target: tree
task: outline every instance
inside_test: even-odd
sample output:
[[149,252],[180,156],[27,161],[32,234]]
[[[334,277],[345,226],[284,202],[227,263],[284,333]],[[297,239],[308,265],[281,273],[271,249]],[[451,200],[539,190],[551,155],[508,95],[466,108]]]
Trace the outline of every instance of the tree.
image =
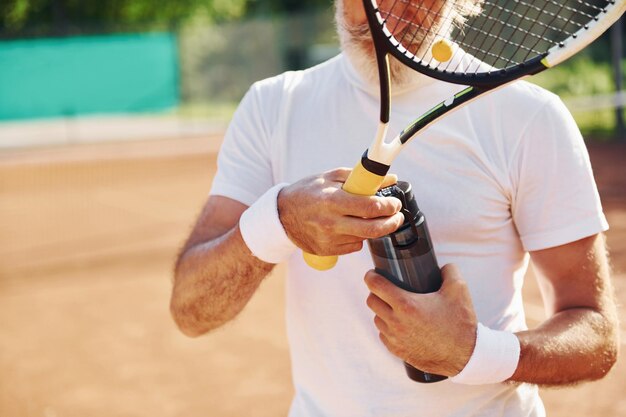
[[199,15],[213,21],[226,20],[242,16],[246,12],[247,0],[77,0],[5,0],[0,5],[0,32],[6,36],[17,35],[31,30],[40,33],[63,34],[80,32],[87,28],[109,28],[172,26]]
[[334,2],[331,0],[248,0],[246,9],[248,14],[262,14],[285,13],[296,12],[310,9],[328,7]]
[[246,15],[287,13],[322,7],[329,7],[333,0],[154,0],[5,0],[0,3],[0,34],[5,37],[18,36],[30,33],[60,35],[97,30],[127,30],[131,28],[148,29],[156,27],[173,27],[190,19],[200,17],[208,21],[221,21],[234,19]]

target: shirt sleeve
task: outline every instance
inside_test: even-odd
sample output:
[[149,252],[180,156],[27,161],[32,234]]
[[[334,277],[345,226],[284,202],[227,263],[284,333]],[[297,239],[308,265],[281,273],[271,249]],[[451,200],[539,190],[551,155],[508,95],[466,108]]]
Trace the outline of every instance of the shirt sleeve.
[[568,110],[556,96],[551,96],[536,112],[522,134],[511,164],[510,174],[514,188],[512,206],[512,215],[525,250],[534,251],[561,245],[607,230],[608,224],[602,210],[600,199],[593,175],[588,153],[580,132]]
[[240,103],[231,120],[218,155],[217,166],[217,171],[212,184],[210,194],[224,196],[238,201],[249,206],[257,200],[263,193],[274,185],[270,151],[270,139],[267,127],[267,119],[260,102],[258,88],[253,85],[248,91]]

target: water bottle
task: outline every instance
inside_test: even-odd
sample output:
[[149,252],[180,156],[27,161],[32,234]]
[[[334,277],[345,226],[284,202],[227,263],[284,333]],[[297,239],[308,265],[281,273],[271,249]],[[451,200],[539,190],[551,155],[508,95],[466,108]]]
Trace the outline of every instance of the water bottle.
[[[396,197],[402,201],[402,211],[405,217],[404,224],[391,234],[378,238],[368,240],[368,244],[375,267],[375,271],[403,289],[414,293],[428,293],[437,291],[441,286],[442,281],[439,267],[432,246],[425,218],[419,209],[414,197],[411,186],[408,182],[398,181],[397,184],[380,190],[376,195],[386,197]],[[428,383],[437,382],[448,377],[435,374],[429,374],[417,369],[405,362],[405,367],[408,377],[416,382]]]

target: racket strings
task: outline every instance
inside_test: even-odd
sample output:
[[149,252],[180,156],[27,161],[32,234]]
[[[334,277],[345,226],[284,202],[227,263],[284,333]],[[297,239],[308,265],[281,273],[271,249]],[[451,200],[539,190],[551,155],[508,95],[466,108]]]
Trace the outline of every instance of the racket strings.
[[[442,71],[461,72],[484,72],[485,68],[502,69],[517,65],[543,54],[553,46],[558,45],[597,18],[612,1],[608,0],[402,0],[381,0],[377,6],[379,13],[378,19],[387,31],[387,36],[398,50],[420,64],[432,67]],[[445,62],[436,61],[430,53],[433,44],[442,37],[455,46],[453,58]],[[471,62],[454,59],[454,54],[470,54]],[[461,13],[470,9],[469,16]]]
[[[441,1],[441,5],[438,10],[434,13],[434,17],[427,13],[429,20],[428,24],[431,26],[437,22],[442,22],[441,26],[445,27],[454,24],[454,20],[450,13],[445,13],[444,8],[445,3]],[[437,31],[432,31],[429,36],[423,36],[422,38],[416,46],[416,51],[418,52],[430,49],[435,41],[436,37]],[[412,41],[415,43],[416,37],[414,34]]]
[[[441,5],[438,10],[432,8],[414,0],[399,0],[386,2],[383,0],[378,8],[385,10],[385,3],[391,3],[383,17],[383,24],[387,26],[390,33],[394,34],[397,41],[406,49],[414,53],[420,50],[429,37],[432,38],[436,35],[436,31],[432,30],[426,30],[422,24],[415,23],[419,13],[423,12],[428,25],[432,25],[436,21],[440,25],[445,22],[452,23],[451,16],[442,13],[445,2],[440,2]],[[404,5],[400,13],[394,13],[397,4]],[[394,20],[394,25],[390,27],[389,22]],[[399,30],[400,26],[404,26],[404,29]],[[396,36],[399,32],[400,36]]]
[[[417,56],[423,61],[425,56],[436,41],[442,38],[441,33],[448,33],[453,26],[459,27],[459,19],[460,15],[453,10],[454,2],[439,0],[432,0],[440,5],[437,9],[434,4],[425,5],[423,1],[403,0],[387,1],[383,0],[378,9],[385,10],[382,22],[394,36],[400,51],[412,57]],[[403,5],[400,10],[396,12],[398,4]],[[404,26],[403,30],[399,30],[400,26]],[[425,26],[431,29],[426,31]],[[393,26],[389,23],[393,21]],[[418,16],[421,12],[422,16]]]
[[[468,49],[473,53],[485,51],[487,55],[497,59],[500,57],[493,53],[489,52],[490,48],[486,47],[491,44],[485,45],[485,43],[490,40],[494,41],[496,40],[490,39],[490,36],[484,36],[482,40],[478,46],[471,45]],[[490,20],[492,26],[483,28],[482,32],[486,34],[490,34],[497,22],[499,22],[501,17],[503,13],[506,9],[500,7],[498,14],[496,18]],[[456,67],[451,71],[456,72],[461,64],[461,61],[458,61]],[[432,59],[429,63],[429,66],[432,62]]]
[[[555,13],[556,14],[552,14],[552,19],[549,25],[542,25],[544,26],[543,30],[530,51],[528,51],[526,55],[522,58],[522,62],[526,60],[531,56],[531,52],[538,54],[542,53],[538,49],[539,43],[540,45],[541,40],[545,40],[545,36],[549,29],[550,29],[559,15]],[[545,10],[547,3],[544,3],[544,5],[539,11],[540,15],[545,13],[549,15]],[[512,60],[510,57],[506,65],[510,65]],[[522,42],[523,44],[527,38],[527,34]],[[531,9],[529,8],[527,11]],[[537,48],[537,50],[534,49]]]
[[[486,1],[484,5],[492,10],[497,9],[503,14],[507,15],[507,19],[503,22],[494,22],[501,27],[496,31],[487,32],[481,29],[482,25],[470,25],[471,38],[464,36],[454,40],[467,49],[472,50],[474,64],[478,61],[483,61],[495,68],[506,68],[513,65],[517,65],[533,57],[545,53],[549,48],[570,36],[595,17],[579,7],[575,8],[571,4],[589,5],[588,2],[579,0],[570,2],[544,1],[538,3],[542,5],[537,7],[537,2],[532,2],[521,0],[516,0],[505,5]],[[474,48],[476,38],[493,38],[489,50]],[[486,13],[479,17],[484,20],[492,20],[494,15]],[[474,73],[479,72],[477,64]],[[599,12],[602,8],[595,7]]]
[[[498,65],[505,68],[512,64],[518,63],[513,61],[514,55],[504,58],[503,50],[499,53],[489,52],[493,49],[494,42],[503,41],[507,42],[507,46],[517,48],[517,52],[526,51],[524,58],[520,61],[525,61],[530,55],[539,55],[545,51],[538,48],[542,41],[551,42],[550,39],[544,36],[551,25],[542,23],[531,19],[528,14],[532,8],[527,8],[524,13],[507,11],[504,7],[496,5],[495,7],[500,9],[500,15],[504,13],[507,17],[506,21],[502,22],[500,29],[497,34],[477,28],[474,29],[486,39],[490,38],[494,41],[489,49],[477,48],[470,42],[466,42],[465,36],[457,41],[464,45],[472,52],[473,56],[472,62],[478,68],[478,59],[476,55],[481,54],[481,59],[488,57],[495,59]],[[532,31],[520,29],[519,25],[515,25],[510,22],[512,18],[517,18],[518,21],[529,21],[535,23],[544,28],[541,33],[536,33]],[[503,33],[506,28],[513,30],[518,30],[524,37],[518,42],[504,38]],[[542,16],[546,12],[546,7],[550,2],[543,2],[542,8],[535,8]],[[534,37],[536,42],[532,45],[528,45],[528,36]],[[486,18],[493,21],[494,25],[500,21],[487,14]],[[454,71],[458,70],[460,63],[458,63]],[[552,14],[553,18],[558,14]]]
[[[386,24],[391,17],[396,23],[389,33],[395,33],[399,25],[403,23],[415,28],[415,30],[403,30],[399,39],[396,37],[397,41],[407,50],[411,50],[411,45],[415,45],[416,38],[420,32],[426,32],[418,29],[418,25],[414,25],[412,18],[403,14],[399,16],[390,11],[384,21]],[[483,49],[482,44],[490,37],[497,40],[504,40],[500,35],[501,29],[499,34],[495,34],[483,29],[475,28],[473,30],[485,35],[484,39],[480,47],[469,43],[465,44],[469,49],[475,52],[482,52],[487,56],[497,59],[501,59],[501,55]],[[415,14],[420,10],[427,11],[434,15],[439,20],[443,19],[452,22],[453,18],[449,15],[442,15],[440,10],[433,13],[433,10],[423,6],[416,6]],[[526,50],[529,52],[541,53],[537,51],[521,43],[510,42],[510,44]],[[418,51],[422,49],[427,38],[423,37],[414,49]],[[495,24],[500,21],[489,16],[486,17]],[[430,36],[429,45],[434,42],[436,36]],[[406,38],[408,33],[413,33],[411,38],[407,43]],[[512,28],[516,27],[504,21],[504,25]],[[411,1],[405,0],[399,0],[399,2],[408,4]],[[532,33],[531,34],[539,39],[548,40]],[[502,11],[507,9],[500,7]],[[444,33],[441,37],[447,37]],[[429,64],[433,61],[431,57]],[[517,15],[524,17],[520,14]]]

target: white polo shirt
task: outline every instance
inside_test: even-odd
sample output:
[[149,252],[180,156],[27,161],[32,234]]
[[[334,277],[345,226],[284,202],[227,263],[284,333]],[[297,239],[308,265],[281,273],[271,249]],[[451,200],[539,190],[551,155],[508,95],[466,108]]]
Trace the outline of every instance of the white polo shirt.
[[[417,201],[427,218],[439,264],[456,263],[468,284],[479,321],[488,327],[516,332],[526,329],[521,290],[529,259],[528,252],[564,244],[607,229],[584,142],[568,111],[556,96],[527,82],[518,82],[481,98],[431,126],[410,143],[392,165],[391,172],[412,183]],[[286,314],[295,392],[289,417],[504,416],[543,416],[545,412],[535,386],[506,384],[467,386],[446,381],[424,385],[407,379],[401,360],[389,353],[381,342],[365,301],[369,293],[362,279],[373,264],[366,247],[361,252],[341,257],[335,269],[321,273],[306,266],[300,253],[292,255],[288,265]],[[254,84],[243,99],[228,130],[220,155],[211,194],[225,196],[250,205],[275,183],[290,182],[340,166],[354,166],[375,135],[379,109],[377,86],[365,84],[343,54],[309,70],[287,73]],[[392,96],[390,133],[394,135],[429,108],[459,91],[461,87],[422,76],[418,85]]]

